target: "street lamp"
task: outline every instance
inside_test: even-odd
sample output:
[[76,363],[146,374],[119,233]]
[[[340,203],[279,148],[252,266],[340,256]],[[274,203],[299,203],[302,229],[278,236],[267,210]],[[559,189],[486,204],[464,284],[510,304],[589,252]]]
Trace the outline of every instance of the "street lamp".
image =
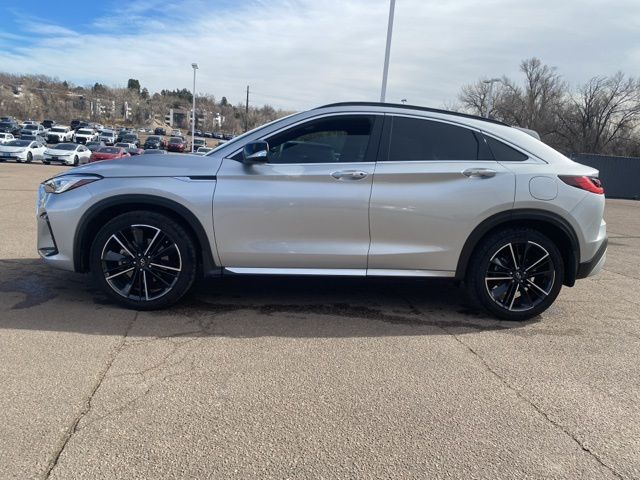
[[382,83],[380,101],[381,103],[385,103],[386,93],[388,72],[391,43],[393,24],[395,4],[395,0],[390,0],[390,6],[388,24],[387,36],[386,41],[385,58],[384,62]]
[[486,112],[485,115],[486,118],[489,118],[490,113],[493,108],[495,97],[494,99],[493,90],[493,84],[496,83],[500,83],[503,81],[499,78],[494,78],[487,80],[483,80],[482,82],[490,85],[488,94],[489,100],[489,104]]
[[196,71],[198,68],[198,63],[192,63],[193,73],[193,81],[192,102],[193,100],[192,109],[192,137],[191,135],[192,143],[192,154],[195,150],[194,140],[195,134],[195,119],[196,121],[195,112],[196,93],[195,89],[196,75]]

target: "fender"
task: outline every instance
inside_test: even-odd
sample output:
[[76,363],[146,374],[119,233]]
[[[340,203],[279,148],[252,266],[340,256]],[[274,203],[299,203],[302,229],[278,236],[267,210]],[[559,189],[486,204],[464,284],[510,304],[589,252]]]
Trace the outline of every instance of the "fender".
[[83,215],[80,220],[74,238],[74,269],[79,272],[88,272],[88,264],[87,260],[89,243],[90,239],[85,238],[93,220],[100,216],[103,212],[114,207],[131,207],[126,210],[133,210],[139,208],[155,208],[161,211],[169,211],[186,223],[196,236],[197,247],[201,253],[203,272],[207,273],[216,269],[212,254],[208,237],[201,223],[193,213],[186,207],[172,200],[152,195],[138,194],[124,194],[104,199],[91,206]]
[[564,233],[569,240],[572,252],[573,264],[566,266],[565,281],[571,287],[575,281],[580,255],[580,247],[578,238],[573,228],[567,221],[557,214],[545,210],[527,209],[516,209],[511,211],[501,212],[486,219],[477,226],[468,237],[461,252],[456,269],[455,279],[458,281],[464,280],[469,262],[476,247],[481,240],[488,232],[501,225],[508,225],[509,223],[527,221],[537,221],[546,223],[555,227]]

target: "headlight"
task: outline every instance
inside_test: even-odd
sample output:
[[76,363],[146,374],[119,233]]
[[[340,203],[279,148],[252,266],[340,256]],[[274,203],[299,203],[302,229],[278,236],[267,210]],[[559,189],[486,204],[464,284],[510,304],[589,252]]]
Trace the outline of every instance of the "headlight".
[[44,190],[49,193],[59,194],[88,184],[103,178],[98,175],[86,175],[64,175],[59,177],[55,177],[43,182]]

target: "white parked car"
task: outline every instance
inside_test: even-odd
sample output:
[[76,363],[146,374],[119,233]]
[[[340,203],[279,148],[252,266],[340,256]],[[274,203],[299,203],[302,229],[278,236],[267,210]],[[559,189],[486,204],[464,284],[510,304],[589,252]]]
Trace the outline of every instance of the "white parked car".
[[44,138],[49,130],[45,129],[46,128],[39,124],[27,124],[22,128],[20,135],[31,135],[40,136]]
[[38,122],[37,122],[33,120],[25,120],[21,125],[21,126],[23,129],[28,125],[38,125]]
[[121,147],[127,149],[134,149],[138,147],[135,145],[136,144],[123,142],[119,142],[114,145],[116,147]]
[[24,161],[28,163],[34,160],[42,160],[44,156],[44,152],[46,148],[42,143],[35,141],[18,139],[10,141],[0,146],[0,160],[15,160],[16,162],[20,162]]
[[10,133],[8,133],[0,132],[0,144],[4,144],[15,139],[15,137]]
[[73,132],[70,127],[66,126],[58,126],[51,127],[47,135],[48,142],[52,143],[56,143],[69,142],[73,140]]
[[92,141],[98,141],[98,135],[94,129],[88,128],[83,128],[78,130],[77,130],[74,136],[74,141],[77,143],[84,143]]
[[46,164],[53,162],[76,166],[82,164],[88,163],[92,153],[85,145],[73,143],[63,143],[51,148],[45,149],[43,163]]
[[208,153],[213,150],[213,148],[207,147],[199,147],[195,153],[198,155],[204,155]]
[[115,131],[109,129],[105,129],[100,132],[98,141],[102,141],[105,145],[109,146],[113,146],[116,142],[116,138],[117,136]]

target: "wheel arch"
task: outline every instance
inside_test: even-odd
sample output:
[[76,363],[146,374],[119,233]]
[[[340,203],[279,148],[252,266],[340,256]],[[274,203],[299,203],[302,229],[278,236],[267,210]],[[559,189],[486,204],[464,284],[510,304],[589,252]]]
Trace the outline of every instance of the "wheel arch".
[[465,279],[469,263],[476,248],[484,238],[499,229],[511,227],[519,227],[534,228],[549,237],[558,247],[561,253],[565,268],[563,284],[569,286],[574,286],[578,268],[580,255],[580,245],[576,234],[573,228],[567,221],[557,214],[547,211],[531,209],[518,209],[510,211],[498,213],[486,219],[477,226],[468,237],[461,252],[456,269],[455,279],[460,282]]
[[152,195],[138,194],[126,194],[112,197],[99,201],[88,209],[80,219],[74,238],[74,269],[79,272],[89,272],[89,255],[91,242],[102,225],[116,216],[125,213],[136,210],[147,210],[167,215],[179,223],[191,234],[196,246],[199,263],[205,273],[214,270],[216,267],[211,250],[209,240],[204,228],[195,215],[184,206],[172,200]]

